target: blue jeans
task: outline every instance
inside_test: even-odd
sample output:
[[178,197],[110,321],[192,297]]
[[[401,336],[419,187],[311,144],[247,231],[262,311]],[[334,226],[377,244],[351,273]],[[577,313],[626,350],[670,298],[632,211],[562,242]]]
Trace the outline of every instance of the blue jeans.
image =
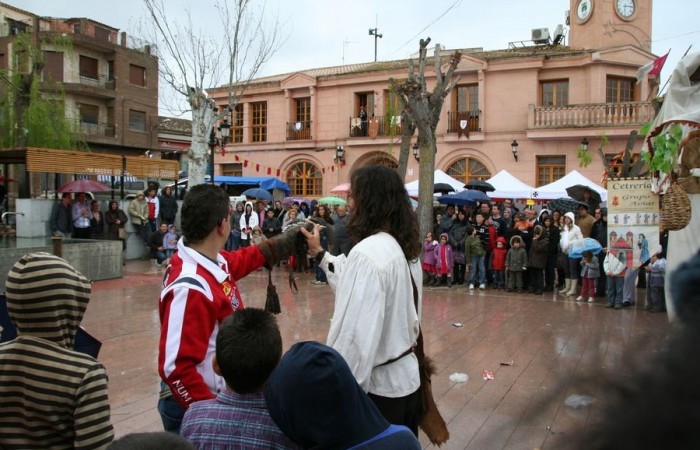
[[167,257],[166,258],[166,253],[163,251],[154,251],[153,254],[153,258],[157,260],[158,264],[161,264]]
[[623,297],[624,277],[620,276],[615,277],[607,276],[606,285],[606,297],[608,304],[613,305],[622,305],[624,300]]
[[[180,435],[181,422],[185,412],[185,409],[171,396],[159,400],[157,406],[165,431]],[[161,389],[164,389],[165,383],[161,382]]]
[[494,284],[499,288],[504,289],[505,287],[505,271],[503,270],[494,270]]
[[477,271],[479,276],[479,284],[486,284],[485,260],[485,256],[483,255],[481,256],[472,256],[471,259],[470,280],[470,284],[476,284]]
[[231,231],[231,232],[227,241],[226,246],[226,250],[232,251],[234,250],[238,250],[241,246],[241,232],[239,231]]

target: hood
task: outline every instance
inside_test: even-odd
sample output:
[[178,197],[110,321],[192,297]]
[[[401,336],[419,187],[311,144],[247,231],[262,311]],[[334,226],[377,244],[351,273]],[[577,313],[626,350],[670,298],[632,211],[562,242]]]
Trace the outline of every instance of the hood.
[[282,359],[267,381],[265,389],[265,398],[270,415],[281,431],[297,444],[309,449],[346,449],[377,435],[388,428],[389,424],[358,384],[343,357],[331,347],[315,342],[301,342],[292,346]]
[[575,222],[575,216],[573,212],[568,212],[564,214],[565,217],[569,217],[571,220],[573,225]]
[[545,208],[541,210],[539,215],[538,216],[539,221],[542,222],[543,220],[543,215],[547,214],[545,215],[551,216],[551,211]]
[[505,246],[506,245],[506,241],[505,237],[501,236],[496,239],[496,243],[501,243]]
[[17,329],[18,335],[38,337],[55,343],[62,347],[72,349],[74,345],[74,338],[87,306],[91,290],[90,282],[66,261],[49,253],[31,253],[23,256],[9,271],[6,283],[6,293],[9,316]]
[[262,230],[260,226],[259,225],[255,225],[252,229],[253,232],[258,231],[260,231],[262,234]]
[[244,207],[244,213],[245,211],[247,206],[250,206],[251,208],[251,213],[255,211],[255,208],[252,202],[248,201],[246,201]]
[[511,237],[510,242],[511,247],[514,246],[514,243],[517,242],[519,243],[521,248],[523,247],[523,240],[519,235],[515,235]]
[[440,240],[443,236],[448,240],[449,243],[449,235],[446,233],[441,233],[439,237]]

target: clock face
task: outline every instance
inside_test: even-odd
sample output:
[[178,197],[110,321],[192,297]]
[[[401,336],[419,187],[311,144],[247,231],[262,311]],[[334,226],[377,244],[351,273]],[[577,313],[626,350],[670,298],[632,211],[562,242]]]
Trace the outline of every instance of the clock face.
[[577,5],[576,12],[578,20],[582,22],[588,20],[592,12],[593,5],[591,0],[579,0]]
[[615,4],[617,13],[623,18],[628,19],[634,14],[636,9],[636,5],[634,0],[616,0]]

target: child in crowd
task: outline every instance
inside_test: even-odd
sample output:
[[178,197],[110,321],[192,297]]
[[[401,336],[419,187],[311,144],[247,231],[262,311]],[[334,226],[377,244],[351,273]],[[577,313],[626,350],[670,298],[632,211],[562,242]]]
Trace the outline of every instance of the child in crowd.
[[543,226],[539,225],[535,225],[533,232],[533,238],[529,257],[530,277],[529,291],[540,296],[544,291],[544,270],[546,266],[549,247],[549,240]]
[[605,249],[606,255],[604,259],[603,265],[606,278],[606,295],[607,303],[605,307],[608,308],[622,309],[623,305],[623,290],[625,273],[627,268],[625,264],[609,250]]
[[437,240],[434,240],[432,232],[427,232],[423,244],[423,256],[422,267],[424,279],[423,284],[427,286],[431,284],[436,276],[436,269],[435,265],[436,261],[434,251],[438,244]]
[[647,265],[646,270],[649,274],[649,279],[648,286],[650,290],[650,305],[647,305],[647,309],[651,312],[662,312],[666,310],[664,289],[665,279],[666,261],[661,247],[659,245],[659,248],[655,254],[651,256],[650,264]]
[[448,243],[448,235],[444,233],[440,235],[440,240],[433,252],[435,260],[436,274],[435,279],[431,285],[434,286],[438,286],[442,281],[446,281],[448,287],[451,287],[452,281],[452,272],[454,261],[451,247]]
[[492,259],[492,263],[494,274],[494,282],[497,289],[502,290],[506,289],[505,280],[505,264],[507,252],[505,237],[498,237],[496,240],[496,244],[493,250]]
[[259,227],[261,226],[255,225],[252,230],[252,234],[250,240],[251,245],[257,245],[264,241],[268,240],[267,239],[263,233],[261,228]]
[[171,258],[177,249],[177,243],[179,239],[179,235],[177,234],[175,225],[171,224],[163,238],[163,247],[165,251],[167,259]]
[[507,291],[511,292],[516,289],[518,293],[523,293],[523,272],[527,270],[528,259],[527,252],[524,247],[523,239],[520,236],[516,235],[511,237],[510,243],[511,247],[506,256],[506,267],[508,282]]
[[[467,262],[470,273],[470,279],[469,290],[473,290],[477,281],[477,273],[478,275],[479,289],[484,290],[486,286],[485,259],[486,250],[479,235],[477,227],[469,227],[467,232],[468,236],[465,243],[465,259]],[[481,222],[483,222],[483,216],[477,213],[477,219],[481,218]],[[486,227],[484,227],[485,232],[487,233]]]
[[227,317],[222,323],[216,338],[216,352],[213,362],[213,370],[225,379],[227,389],[219,392],[216,398],[193,403],[185,413],[180,434],[191,442],[198,448],[295,449],[299,448],[284,435],[270,417],[263,393],[266,382],[281,359],[282,351],[282,339],[275,317],[269,312],[255,308],[245,308],[237,311]]
[[576,301],[588,301],[589,304],[594,302],[596,280],[600,276],[600,272],[598,258],[590,251],[584,251],[581,263],[581,270],[582,284],[580,296],[576,298]]

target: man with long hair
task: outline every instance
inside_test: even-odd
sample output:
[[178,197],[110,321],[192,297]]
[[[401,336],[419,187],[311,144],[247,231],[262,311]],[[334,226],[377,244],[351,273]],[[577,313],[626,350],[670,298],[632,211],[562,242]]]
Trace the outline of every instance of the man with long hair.
[[[423,285],[419,255],[421,248],[417,222],[402,180],[394,170],[380,166],[370,166],[355,170],[351,176],[352,190],[349,194],[349,203],[353,213],[347,221],[347,228],[354,245],[348,256],[342,255],[334,256],[323,250],[319,240],[319,225],[311,232],[302,230],[308,241],[309,255],[315,258],[326,273],[329,284],[335,293],[335,308],[327,343],[343,356],[363,390],[368,393],[386,419],[392,424],[405,425],[417,435],[421,399],[418,391],[420,384],[418,361],[412,350],[418,338],[422,292],[415,287]],[[414,288],[418,304],[414,307]]]

